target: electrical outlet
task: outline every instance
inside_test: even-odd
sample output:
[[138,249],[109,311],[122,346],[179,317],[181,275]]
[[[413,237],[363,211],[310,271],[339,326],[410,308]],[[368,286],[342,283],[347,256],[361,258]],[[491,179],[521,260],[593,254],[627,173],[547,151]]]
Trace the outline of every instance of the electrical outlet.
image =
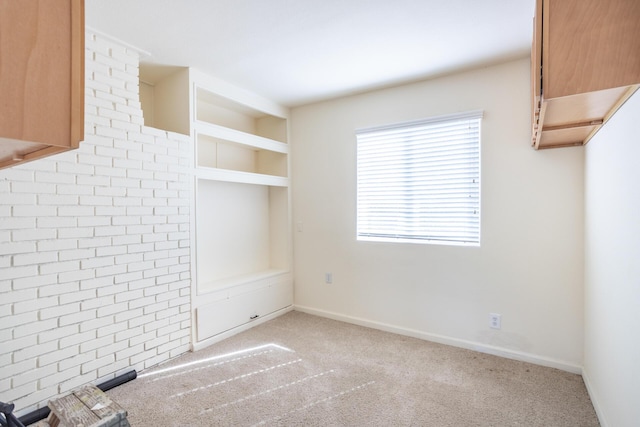
[[501,315],[496,313],[490,313],[489,316],[489,320],[490,318],[489,324],[490,328],[497,329],[501,329]]
[[325,283],[327,284],[331,284],[333,282],[333,278],[332,273],[328,272],[329,273],[325,273]]

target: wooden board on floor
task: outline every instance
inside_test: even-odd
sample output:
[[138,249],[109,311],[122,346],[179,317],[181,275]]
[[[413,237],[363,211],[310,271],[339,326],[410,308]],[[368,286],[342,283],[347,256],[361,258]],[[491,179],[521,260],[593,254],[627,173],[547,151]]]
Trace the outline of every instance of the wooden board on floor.
[[50,401],[49,404],[51,411],[47,421],[51,427],[73,427],[81,425],[84,427],[129,427],[130,425],[126,418],[127,412],[98,388],[92,385],[88,385],[76,390],[66,396]]

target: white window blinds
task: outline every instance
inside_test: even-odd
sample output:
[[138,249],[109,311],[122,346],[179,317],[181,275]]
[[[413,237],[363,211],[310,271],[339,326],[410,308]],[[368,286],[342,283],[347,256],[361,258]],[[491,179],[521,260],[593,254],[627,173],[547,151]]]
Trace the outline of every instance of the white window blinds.
[[405,241],[480,245],[480,131],[482,112],[471,112],[451,116],[431,118],[421,121],[367,129],[357,131],[357,236],[359,240]]

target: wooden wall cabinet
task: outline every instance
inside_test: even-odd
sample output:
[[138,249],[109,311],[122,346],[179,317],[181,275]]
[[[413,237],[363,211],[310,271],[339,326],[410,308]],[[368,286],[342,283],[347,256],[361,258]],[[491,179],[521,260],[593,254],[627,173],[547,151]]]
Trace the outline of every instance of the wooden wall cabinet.
[[0,169],[78,147],[79,143],[84,137],[84,0],[0,0]]
[[532,145],[537,149],[582,145],[586,143],[611,116],[637,89],[640,83],[640,0],[537,0],[532,52]]

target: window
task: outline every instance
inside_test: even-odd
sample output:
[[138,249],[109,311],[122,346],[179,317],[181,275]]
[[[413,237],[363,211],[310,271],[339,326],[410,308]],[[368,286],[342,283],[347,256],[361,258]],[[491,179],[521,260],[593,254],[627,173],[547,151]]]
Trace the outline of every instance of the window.
[[357,141],[357,240],[480,245],[480,130],[482,111],[461,114],[432,118],[420,121],[360,130],[356,131]]

